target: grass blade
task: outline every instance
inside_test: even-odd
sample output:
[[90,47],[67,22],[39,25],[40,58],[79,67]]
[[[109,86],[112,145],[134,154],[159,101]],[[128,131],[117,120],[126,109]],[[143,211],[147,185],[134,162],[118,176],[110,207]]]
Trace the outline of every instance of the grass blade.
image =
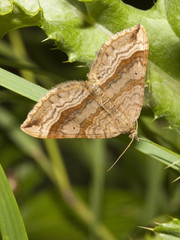
[[27,234],[25,228],[18,206],[15,199],[8,182],[1,165],[0,166],[0,216],[0,225],[2,237],[5,240],[12,240],[16,239],[21,240],[28,240]]
[[41,87],[26,80],[16,75],[1,68],[0,69],[0,85],[8,89],[24,96],[32,100],[36,101],[40,100],[38,99],[43,96],[47,91],[47,90]]
[[178,171],[180,171],[180,155],[161,146],[149,140],[144,138],[140,138],[140,140],[138,144],[136,144],[136,148],[140,151],[150,156],[167,165],[171,165],[172,168]]

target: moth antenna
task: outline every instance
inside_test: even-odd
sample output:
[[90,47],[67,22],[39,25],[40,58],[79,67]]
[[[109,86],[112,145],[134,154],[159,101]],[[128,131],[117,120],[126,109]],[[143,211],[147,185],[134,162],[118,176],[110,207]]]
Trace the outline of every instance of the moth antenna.
[[107,172],[111,170],[116,164],[119,160],[121,158],[131,145],[135,138],[137,141],[139,140],[137,134],[138,125],[138,121],[136,121],[136,126],[134,131],[132,131],[134,132],[130,134],[131,140],[127,146],[117,159],[110,167],[111,168],[108,168]]
[[119,160],[124,154],[131,145],[135,137],[133,135],[133,137],[130,142],[124,150],[117,159],[110,167],[111,168],[108,168],[107,172],[111,170],[116,164]]

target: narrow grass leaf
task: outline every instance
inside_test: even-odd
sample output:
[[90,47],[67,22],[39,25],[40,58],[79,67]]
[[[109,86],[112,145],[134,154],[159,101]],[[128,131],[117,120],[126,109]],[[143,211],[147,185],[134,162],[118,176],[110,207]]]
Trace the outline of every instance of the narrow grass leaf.
[[3,240],[12,240],[16,239],[21,240],[28,240],[28,239],[24,224],[14,196],[11,189],[3,170],[0,164],[0,226],[2,237]]
[[140,138],[140,140],[135,146],[135,148],[144,153],[154,158],[168,166],[170,166],[174,169],[178,171],[180,171],[180,155],[161,146],[149,140],[144,138]]
[[5,70],[1,68],[0,69],[0,85],[8,89],[24,96],[32,100],[36,101],[40,100],[38,99],[43,96],[47,91],[47,90],[41,87],[26,80],[20,77]]

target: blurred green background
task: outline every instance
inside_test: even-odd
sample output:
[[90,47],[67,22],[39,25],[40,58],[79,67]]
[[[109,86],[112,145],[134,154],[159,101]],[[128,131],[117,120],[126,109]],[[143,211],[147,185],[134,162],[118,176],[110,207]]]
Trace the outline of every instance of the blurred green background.
[[[99,239],[96,235],[96,225],[103,232],[97,224],[103,223],[104,239],[130,239],[130,235],[134,239],[142,239],[150,233],[137,227],[150,225],[154,222],[170,220],[168,215],[180,218],[180,182],[171,183],[180,175],[172,169],[165,169],[165,166],[153,158],[136,150],[136,142],[134,142],[115,167],[111,171],[106,172],[128,144],[130,140],[127,136],[122,135],[112,139],[100,140],[78,139],[63,139],[55,141],[38,140],[25,135],[19,128],[21,124],[25,119],[27,114],[32,108],[35,103],[15,93],[0,87],[0,161],[11,184],[25,224],[29,238],[33,240],[84,239]],[[41,29],[34,27],[11,32],[0,41],[0,66],[48,89],[63,81],[72,80],[85,80],[89,68],[77,62],[73,63],[67,63],[67,55],[56,48],[53,41],[40,42],[47,38]],[[175,131],[168,128],[168,123],[163,119],[154,120],[153,113],[145,98],[144,106],[139,121],[139,137],[143,136],[175,152],[179,152],[180,138]],[[58,156],[65,165],[65,170],[62,165],[58,168],[64,172],[58,176],[62,177],[61,186],[55,183],[54,174],[49,167],[51,164],[50,159],[56,150],[56,143],[60,152]],[[94,214],[94,220],[92,225],[89,224],[89,216],[81,204],[88,207],[90,212]],[[66,170],[71,186],[67,187]],[[80,205],[74,199],[75,193],[75,199],[79,199]],[[55,167],[59,164],[54,162]]]

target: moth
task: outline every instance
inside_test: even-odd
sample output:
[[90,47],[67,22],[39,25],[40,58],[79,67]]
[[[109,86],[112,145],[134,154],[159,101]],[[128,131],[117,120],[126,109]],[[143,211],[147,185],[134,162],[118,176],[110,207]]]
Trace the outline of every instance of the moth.
[[148,56],[148,50],[149,46],[147,33],[142,25],[139,24],[131,28],[115,34],[106,42],[102,46],[98,52],[94,61],[91,66],[87,81],[68,81],[60,84],[51,90],[43,97],[39,101],[29,113],[21,128],[24,132],[34,137],[43,138],[111,138],[123,134],[128,134],[132,139],[137,138],[136,122],[139,117],[143,103],[146,71]]

